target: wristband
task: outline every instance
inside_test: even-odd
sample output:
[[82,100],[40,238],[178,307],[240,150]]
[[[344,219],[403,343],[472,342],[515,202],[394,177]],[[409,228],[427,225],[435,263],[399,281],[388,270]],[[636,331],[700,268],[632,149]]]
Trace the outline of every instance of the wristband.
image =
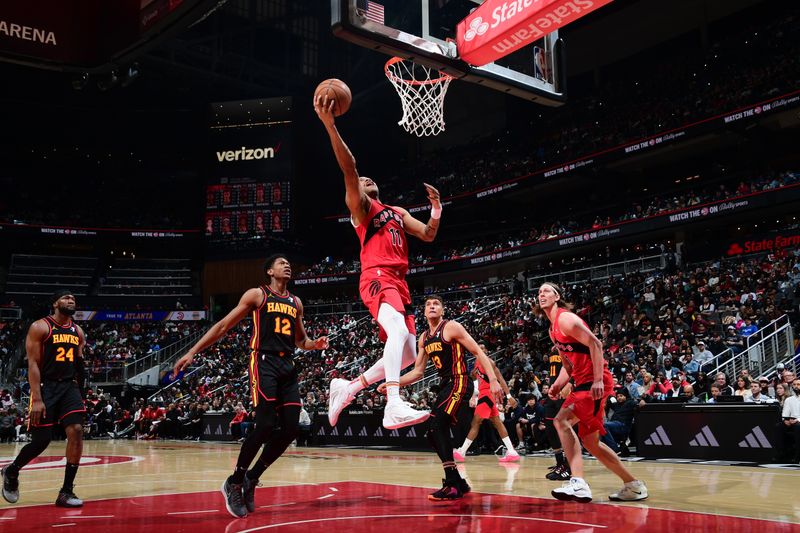
[[436,220],[440,219],[442,211],[442,207],[432,207],[430,217],[435,220]]
[[511,398],[512,400],[512,396],[510,393],[506,395],[506,398],[510,400]]

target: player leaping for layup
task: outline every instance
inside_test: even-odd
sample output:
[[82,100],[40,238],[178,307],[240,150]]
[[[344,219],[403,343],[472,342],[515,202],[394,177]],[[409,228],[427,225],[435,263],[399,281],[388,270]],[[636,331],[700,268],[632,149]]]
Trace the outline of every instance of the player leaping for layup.
[[427,242],[433,241],[437,233],[442,209],[439,192],[433,186],[425,185],[432,208],[429,221],[425,224],[411,216],[405,209],[380,202],[378,187],[372,179],[358,175],[355,159],[335,127],[333,109],[334,101],[322,96],[314,101],[315,110],[328,132],[337,161],[344,175],[346,191],[345,200],[351,216],[351,220],[361,244],[361,262],[360,293],[362,300],[381,327],[381,338],[385,340],[383,358],[355,380],[332,379],[329,393],[329,420],[331,425],[335,425],[342,410],[351,403],[357,393],[372,384],[385,378],[388,398],[382,425],[388,429],[402,428],[422,422],[430,416],[429,411],[417,411],[399,398],[400,370],[416,360],[415,326],[409,290],[405,278],[408,267],[408,248],[405,232]]
[[583,477],[583,462],[580,445],[572,427],[578,422],[580,437],[585,447],[607,468],[623,480],[625,484],[621,490],[609,496],[612,501],[632,501],[645,499],[648,495],[645,484],[634,477],[611,449],[599,440],[600,435],[605,433],[603,418],[606,398],[613,393],[613,379],[603,355],[602,344],[580,317],[569,311],[569,305],[562,298],[561,290],[555,283],[543,283],[538,291],[538,305],[551,323],[549,334],[563,359],[559,376],[550,387],[549,394],[552,399],[557,399],[560,391],[572,377],[575,383],[573,391],[568,395],[554,421],[570,467],[572,476],[561,488],[551,491],[556,499],[586,503],[592,500],[592,492]]

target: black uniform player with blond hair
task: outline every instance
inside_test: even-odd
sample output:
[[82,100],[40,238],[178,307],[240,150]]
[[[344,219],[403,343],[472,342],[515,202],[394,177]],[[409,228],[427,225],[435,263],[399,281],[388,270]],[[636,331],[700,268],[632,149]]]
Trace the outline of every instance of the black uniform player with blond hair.
[[[224,337],[226,333],[249,314],[253,320],[253,330],[249,346],[249,372],[251,393],[256,415],[255,426],[242,445],[235,470],[223,483],[221,488],[228,512],[235,517],[243,518],[255,511],[254,495],[260,476],[285,450],[297,435],[301,408],[297,370],[293,361],[295,347],[305,350],[322,350],[328,347],[327,336],[309,340],[304,327],[302,301],[286,289],[291,276],[291,265],[284,255],[276,254],[267,259],[264,267],[269,283],[245,292],[237,306],[228,315],[218,322],[176,363],[173,374],[176,375],[192,363],[194,356]],[[267,444],[256,462],[250,467],[261,447]]]
[[3,486],[1,495],[10,503],[16,503],[19,498],[19,471],[43,452],[50,443],[53,427],[58,423],[64,428],[67,438],[65,476],[55,504],[61,507],[80,507],[84,504],[72,491],[82,452],[83,423],[86,410],[80,390],[84,383],[83,348],[85,344],[85,335],[81,328],[71,320],[76,308],[76,300],[71,291],[63,290],[54,294],[52,301],[52,314],[33,323],[28,332],[26,340],[26,350],[28,361],[28,379],[30,387],[29,430],[32,440],[24,447],[13,461],[2,469]]
[[[418,340],[418,355],[413,369],[400,378],[400,386],[410,385],[422,378],[428,360],[432,361],[440,378],[440,391],[431,412],[427,437],[442,462],[445,475],[442,488],[428,496],[430,500],[437,501],[459,499],[470,490],[469,485],[459,476],[454,459],[450,428],[471,416],[467,403],[472,395],[473,385],[467,367],[466,352],[472,353],[483,368],[492,368],[492,362],[459,322],[443,319],[444,310],[442,297],[429,295],[425,302],[425,316],[429,325]],[[493,372],[488,377],[492,398],[502,403],[503,390]],[[379,388],[382,392],[386,387],[383,383]]]

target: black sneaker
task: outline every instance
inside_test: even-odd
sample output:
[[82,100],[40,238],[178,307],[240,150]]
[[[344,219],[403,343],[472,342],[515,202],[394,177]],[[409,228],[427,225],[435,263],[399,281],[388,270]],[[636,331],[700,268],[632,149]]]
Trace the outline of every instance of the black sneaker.
[[16,503],[19,498],[19,482],[18,477],[10,477],[7,472],[9,465],[5,465],[0,472],[2,476],[2,495],[5,500],[10,503]]
[[460,499],[464,496],[459,487],[448,485],[446,480],[443,479],[443,487],[434,493],[428,495],[428,499],[432,501],[446,501]]
[[79,498],[70,490],[63,490],[63,488],[59,493],[55,505],[59,507],[72,508],[77,508],[83,506],[83,501]]
[[252,513],[255,512],[255,507],[254,496],[256,487],[260,485],[259,480],[252,480],[246,476],[242,485],[243,501],[248,513]]
[[226,478],[221,487],[221,491],[225,499],[226,508],[231,515],[238,518],[243,518],[247,516],[247,509],[243,502],[243,497],[242,484],[236,484],[230,483],[228,478]]
[[463,496],[464,495],[470,492],[471,492],[471,488],[466,479],[461,478],[459,481],[459,485],[458,487]]
[[553,481],[566,481],[570,479],[571,473],[568,467],[561,465],[556,468],[550,472],[546,475],[546,479]]

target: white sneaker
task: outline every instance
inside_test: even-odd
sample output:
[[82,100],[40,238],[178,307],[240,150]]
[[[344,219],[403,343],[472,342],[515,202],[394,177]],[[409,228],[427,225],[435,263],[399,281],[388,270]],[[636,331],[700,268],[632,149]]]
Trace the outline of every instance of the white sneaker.
[[552,496],[563,501],[576,501],[582,503],[589,503],[592,499],[592,495],[590,487],[588,485],[583,479],[574,477],[564,483],[561,488],[558,488],[551,491]]
[[397,429],[417,424],[423,422],[428,419],[430,415],[430,411],[426,411],[416,410],[407,403],[400,401],[394,401],[387,404],[384,411],[383,426],[387,429]]
[[349,380],[341,379],[336,378],[331,381],[329,390],[328,413],[329,422],[331,426],[335,426],[341,413],[354,399],[355,395],[349,393]]
[[613,501],[634,501],[643,500],[648,497],[648,492],[644,482],[637,480],[625,483],[622,489],[609,495],[609,499]]

